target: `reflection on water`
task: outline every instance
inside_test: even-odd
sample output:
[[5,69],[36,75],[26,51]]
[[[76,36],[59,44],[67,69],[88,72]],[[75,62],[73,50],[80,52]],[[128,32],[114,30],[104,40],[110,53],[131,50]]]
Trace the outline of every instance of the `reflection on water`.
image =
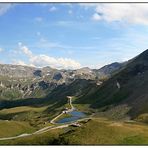
[[86,116],[83,112],[80,112],[75,110],[69,113],[69,114],[73,116],[69,117],[67,117],[59,120],[55,123],[64,123],[74,121]]

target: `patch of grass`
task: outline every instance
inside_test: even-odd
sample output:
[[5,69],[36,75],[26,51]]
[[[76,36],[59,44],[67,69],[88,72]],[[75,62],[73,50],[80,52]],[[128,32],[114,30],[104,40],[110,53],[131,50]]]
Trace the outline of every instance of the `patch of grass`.
[[4,109],[0,110],[0,114],[5,114],[16,113],[30,111],[40,112],[45,110],[47,107],[46,106],[44,107],[36,107],[24,106],[20,106],[22,107],[17,107],[6,109]]
[[0,120],[0,137],[9,137],[19,135],[23,133],[32,133],[35,129],[32,127],[26,122],[12,121],[8,121]]
[[12,140],[0,141],[0,144],[9,145],[66,145],[96,145],[100,144],[103,145],[109,144],[109,145],[113,144],[122,145],[129,145],[138,144],[136,145],[148,144],[148,129],[147,125],[135,122],[131,123],[126,122],[116,122],[112,120],[110,120],[106,118],[94,118],[84,122],[80,121],[81,127],[69,127],[61,129],[57,129],[45,132],[45,133],[30,136],[26,137],[22,137],[17,139]]
[[20,106],[22,107],[17,107],[6,109],[1,110],[0,113],[0,118],[4,120],[22,121],[28,122],[31,126],[38,128],[43,127],[46,122],[47,122],[49,117],[48,118],[48,114],[43,113],[47,108],[47,106],[41,107],[36,107],[24,106]]
[[95,112],[95,109],[93,109],[89,107],[91,105],[87,104],[73,104],[73,105],[76,109],[85,113],[91,114],[91,113]]
[[145,114],[140,114],[135,120],[140,122],[147,123],[148,123],[148,113],[143,113]]
[[99,119],[96,118],[96,119],[91,120],[85,124],[81,127],[80,128],[76,128],[73,132],[64,134],[59,137],[64,138],[65,142],[66,141],[71,145],[89,145],[89,144],[93,145],[102,144],[100,145],[107,144],[122,144],[120,145],[127,144],[148,144],[148,127],[144,125],[134,124],[130,124],[122,122],[117,122],[109,120]]
[[106,106],[102,108],[100,108],[100,111],[96,112],[95,115],[97,117],[101,117],[99,116],[103,117],[106,117],[110,119],[117,120],[124,120],[129,119],[129,116],[126,114],[129,112],[130,108],[129,106],[122,104],[124,105],[119,105],[114,107],[110,106]]
[[144,144],[148,144],[148,140],[147,139],[148,137],[145,137],[141,135],[134,135],[136,136],[132,136],[124,138],[121,142],[122,144],[129,145],[135,144],[138,145]]
[[55,139],[58,139],[58,136],[65,131],[62,129],[54,129],[56,130],[52,130],[41,134],[38,134],[26,137],[23,137],[11,140],[0,141],[0,145],[57,145],[58,143],[59,142]]

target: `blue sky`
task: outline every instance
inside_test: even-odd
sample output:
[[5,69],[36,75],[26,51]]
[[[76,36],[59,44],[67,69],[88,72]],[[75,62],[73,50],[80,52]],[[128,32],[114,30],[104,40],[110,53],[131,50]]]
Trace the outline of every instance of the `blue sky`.
[[50,3],[41,3],[27,4],[8,3],[4,4],[0,4],[0,63],[5,63],[25,65],[40,67],[49,66],[56,68],[76,69],[82,67],[99,68],[104,65],[114,62],[122,62],[130,59],[148,48],[148,4],[115,4],[107,3],[109,4],[93,3],[56,3],[58,4]]

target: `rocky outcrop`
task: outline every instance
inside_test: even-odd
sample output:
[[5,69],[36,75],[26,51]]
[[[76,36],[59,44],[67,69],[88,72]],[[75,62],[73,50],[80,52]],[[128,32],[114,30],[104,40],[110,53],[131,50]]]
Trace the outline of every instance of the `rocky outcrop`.
[[0,99],[10,99],[15,98],[16,100],[19,96],[19,98],[38,97],[43,96],[43,93],[45,96],[47,92],[51,92],[54,89],[60,85],[68,85],[75,81],[79,79],[90,80],[96,81],[97,84],[101,85],[102,83],[100,79],[102,75],[107,75],[115,70],[119,69],[122,65],[118,64],[114,64],[106,66],[99,70],[89,69],[91,68],[86,67],[75,70],[67,70],[61,69],[63,70],[54,69],[48,66],[43,68],[30,67],[26,66],[16,65],[4,64],[0,64],[0,90],[2,94],[0,97]]

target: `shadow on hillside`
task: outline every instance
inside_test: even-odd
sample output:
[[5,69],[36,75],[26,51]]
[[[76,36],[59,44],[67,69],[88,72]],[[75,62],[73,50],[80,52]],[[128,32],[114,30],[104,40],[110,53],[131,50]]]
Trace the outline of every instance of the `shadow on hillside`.
[[42,98],[30,98],[14,100],[1,100],[0,103],[0,109],[16,107],[21,106],[41,107],[43,106],[52,105],[45,111],[51,111],[58,107],[58,108],[63,105],[67,103],[67,96],[78,96],[86,94],[86,92],[89,92],[91,88],[92,88],[97,85],[93,82],[95,81],[82,79],[78,79],[71,83],[72,84],[66,85],[67,84],[60,85],[53,90],[53,91],[46,95],[46,97]]
[[3,120],[11,120],[16,116],[17,116],[27,113],[27,111],[21,111],[23,112],[12,113],[4,114],[0,114],[0,119]]
[[56,108],[54,107],[58,107],[66,103],[67,103],[67,101],[66,97],[69,93],[68,88],[66,85],[62,85],[60,86],[59,86],[51,92],[52,93],[47,94],[47,96],[43,98],[29,98],[14,100],[1,100],[0,103],[0,109],[9,108],[24,106],[39,107],[46,106],[52,104],[51,109],[48,108],[47,110],[50,110]]
[[9,108],[21,106],[26,106],[39,107],[44,106],[45,102],[47,102],[47,99],[45,98],[29,98],[25,99],[13,100],[4,100],[0,101],[0,109]]

